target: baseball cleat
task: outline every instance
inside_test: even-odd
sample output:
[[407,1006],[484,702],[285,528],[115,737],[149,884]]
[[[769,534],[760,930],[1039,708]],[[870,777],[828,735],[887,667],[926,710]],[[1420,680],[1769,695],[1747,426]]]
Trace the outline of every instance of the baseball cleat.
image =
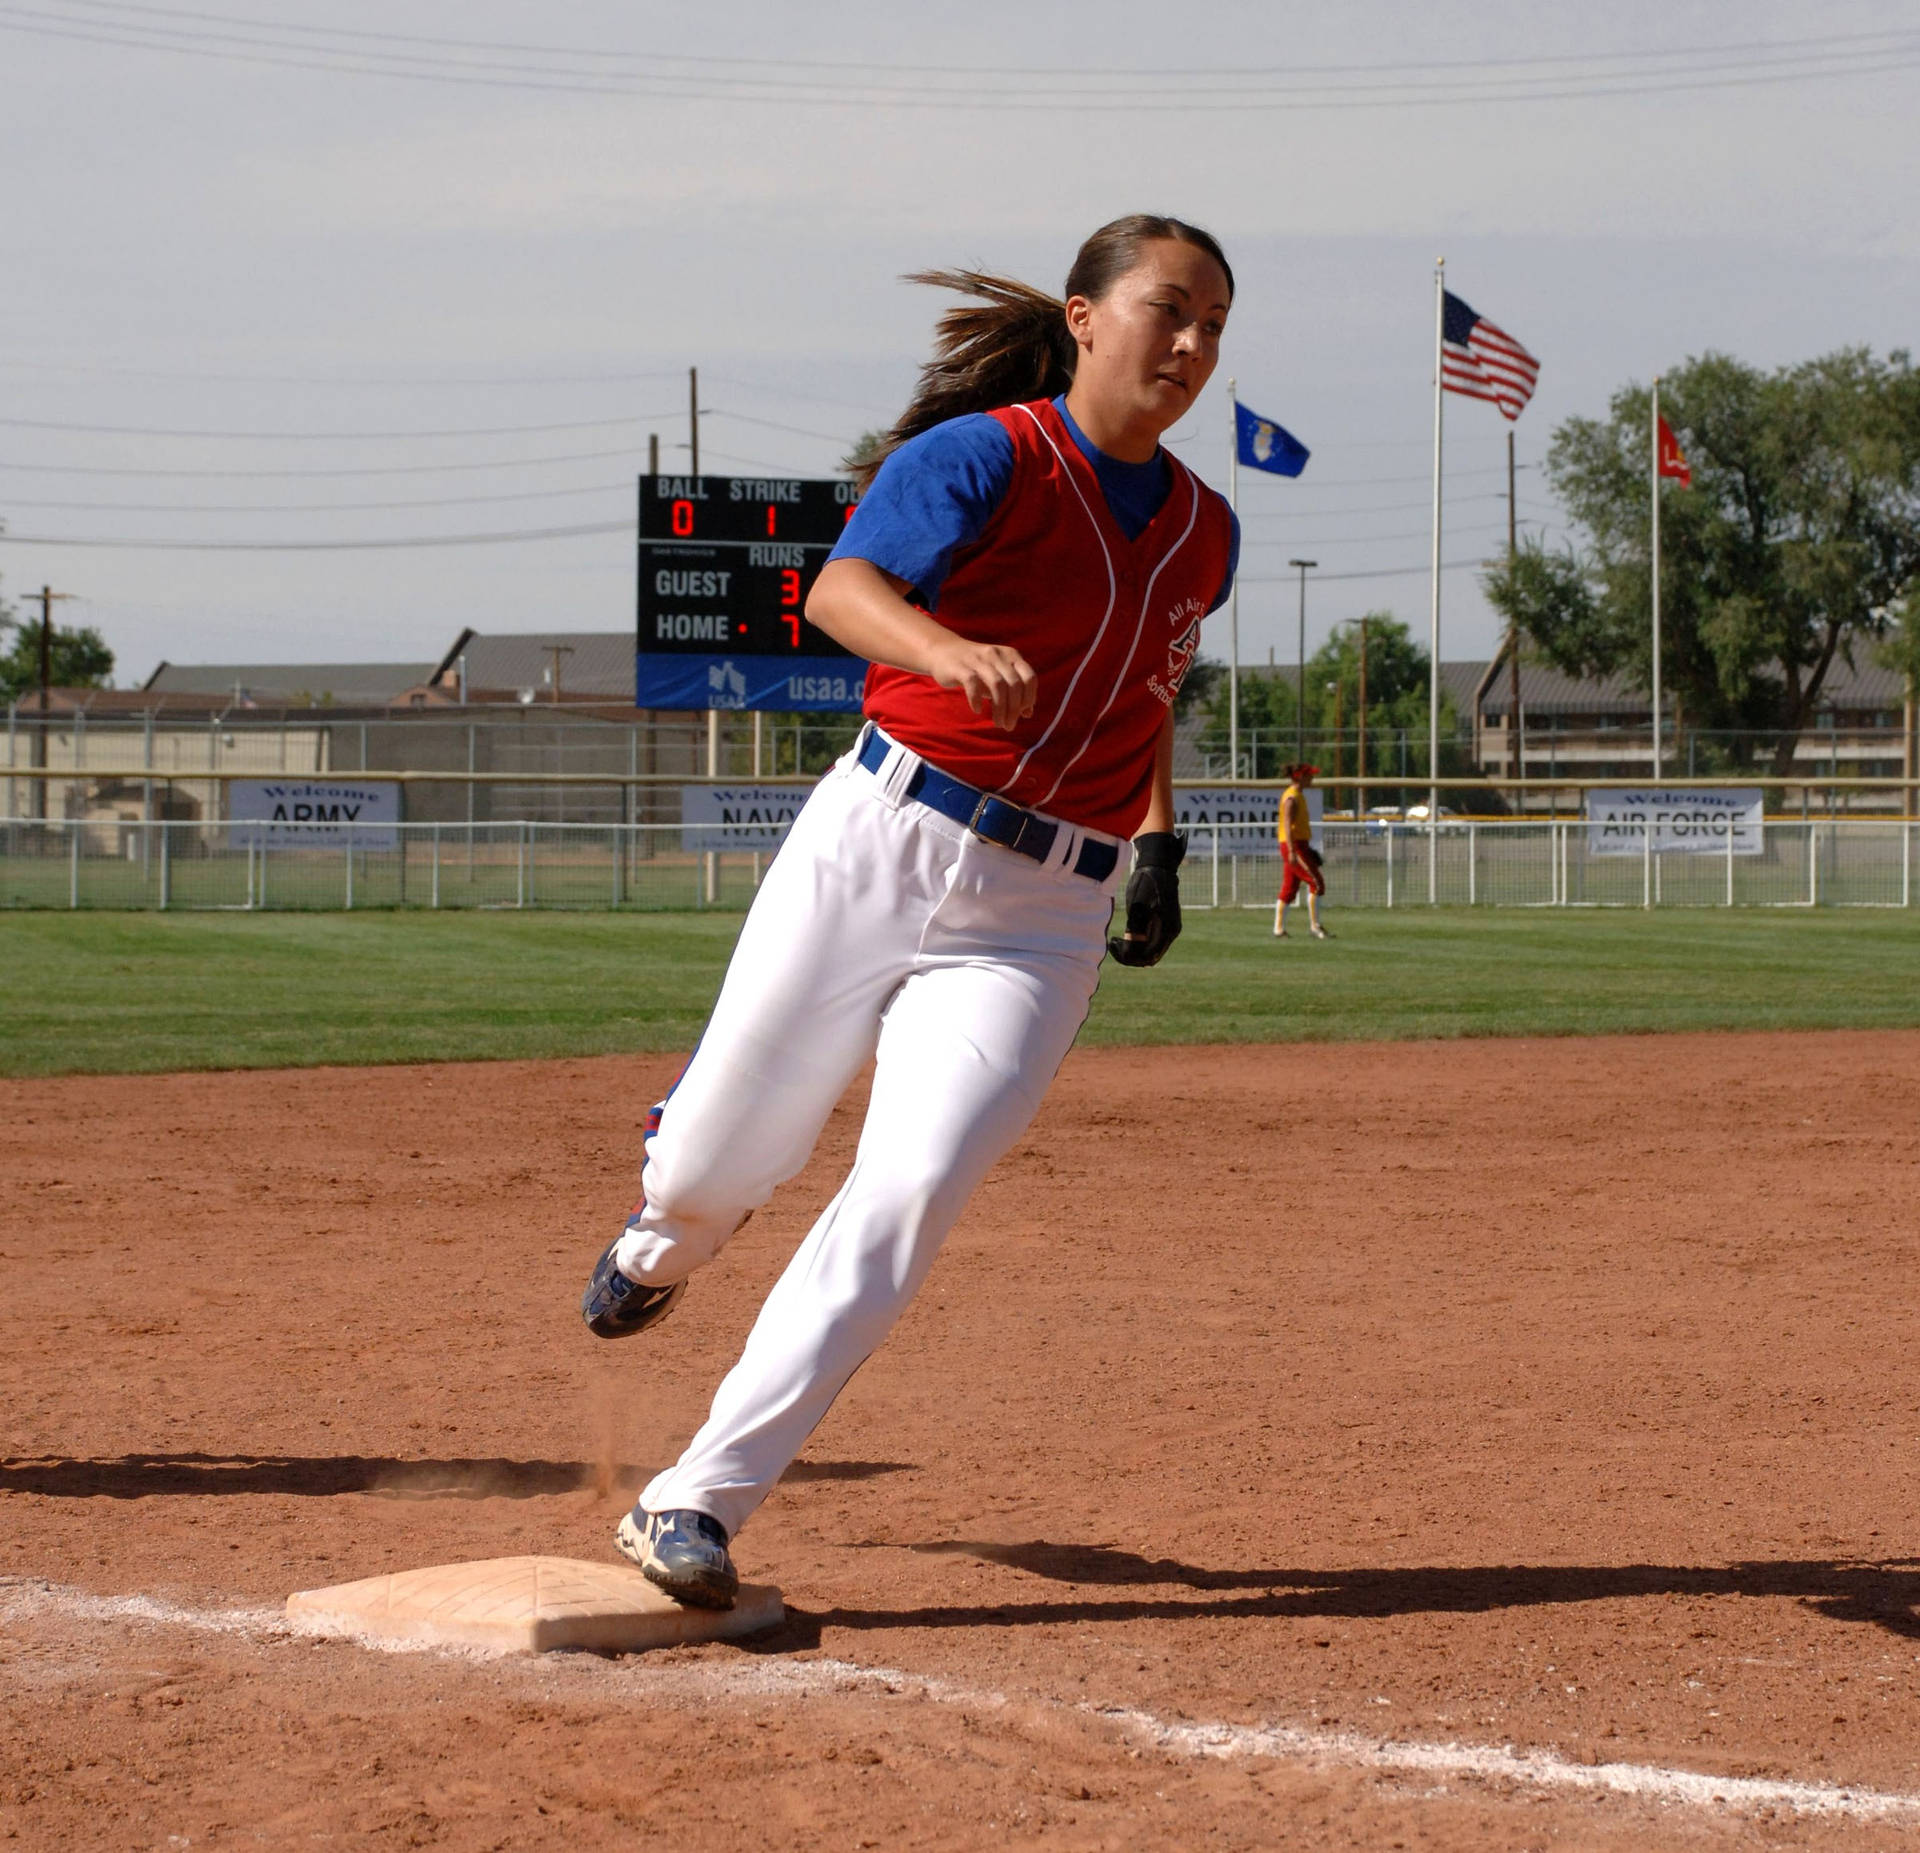
[[1311,934],[1315,939],[1325,940],[1331,937],[1324,927],[1314,923],[1310,929]]
[[661,1288],[633,1282],[614,1264],[618,1238],[600,1256],[581,1299],[581,1314],[589,1330],[604,1339],[635,1335],[667,1316],[686,1289],[684,1280]]
[[714,1609],[731,1609],[738,1589],[738,1577],[727,1549],[727,1533],[717,1520],[702,1512],[682,1509],[650,1514],[637,1504],[621,1521],[614,1538],[619,1552],[639,1567],[648,1580],[680,1603]]

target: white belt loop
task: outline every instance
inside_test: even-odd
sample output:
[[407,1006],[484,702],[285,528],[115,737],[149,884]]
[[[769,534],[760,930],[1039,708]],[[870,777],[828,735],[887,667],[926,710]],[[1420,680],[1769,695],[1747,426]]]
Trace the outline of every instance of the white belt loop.
[[882,735],[888,742],[888,754],[875,776],[882,800],[890,809],[897,810],[906,800],[906,787],[921,763],[919,756],[888,736]]

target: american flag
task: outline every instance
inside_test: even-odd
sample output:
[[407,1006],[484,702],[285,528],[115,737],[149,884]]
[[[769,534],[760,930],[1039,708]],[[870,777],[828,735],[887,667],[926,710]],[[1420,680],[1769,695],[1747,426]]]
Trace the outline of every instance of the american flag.
[[1442,379],[1443,389],[1496,403],[1509,421],[1515,421],[1532,396],[1540,363],[1513,338],[1450,292],[1443,292]]

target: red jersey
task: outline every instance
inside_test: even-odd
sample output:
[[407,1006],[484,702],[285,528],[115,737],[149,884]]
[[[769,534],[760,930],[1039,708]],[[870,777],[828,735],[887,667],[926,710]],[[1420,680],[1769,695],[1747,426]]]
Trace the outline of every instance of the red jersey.
[[1038,682],[1035,710],[1008,733],[971,709],[962,691],[939,688],[930,678],[874,663],[867,674],[864,713],[892,737],[951,775],[1087,829],[1124,837],[1136,830],[1150,801],[1155,749],[1169,710],[1197,650],[1202,620],[1221,591],[1231,559],[1232,517],[1226,501],[1170,456],[1173,484],[1159,513],[1130,541],[1109,510],[1096,475],[1049,399],[992,411],[1011,439],[1015,463],[1008,487],[978,540],[956,551],[939,593],[938,621],[962,637],[1017,648],[1033,667]]

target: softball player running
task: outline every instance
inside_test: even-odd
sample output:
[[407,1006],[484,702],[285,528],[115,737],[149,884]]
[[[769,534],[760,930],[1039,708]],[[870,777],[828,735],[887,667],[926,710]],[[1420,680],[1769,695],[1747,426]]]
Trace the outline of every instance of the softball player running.
[[1310,932],[1315,939],[1329,938],[1319,919],[1318,901],[1326,889],[1321,859],[1311,842],[1311,820],[1306,792],[1317,773],[1317,767],[1303,763],[1286,767],[1289,783],[1282,796],[1276,828],[1283,868],[1275,912],[1274,937],[1287,938],[1286,910],[1302,889],[1306,893]]
[[[921,276],[978,299],[943,316],[933,359],[807,605],[807,617],[869,663],[862,736],[810,795],[755,898],[710,1022],[683,1076],[647,1120],[641,1202],[595,1268],[581,1303],[590,1330],[613,1338],[659,1321],[751,1212],[803,1166],[834,1103],[869,1060],[876,1062],[870,1103],[852,1171],[793,1256],[682,1459],[646,1486],[615,1541],[652,1581],[685,1603],[727,1607],[738,1585],[728,1546],[921,1285],[947,1232],[978,1183],[1027,1126],[1088,1011],[1104,948],[1125,964],[1153,965],[1180,931],[1177,872],[1185,841],[1172,831],[1172,707],[1208,612],[1226,597],[1239,541],[1228,506],[1158,444],[1191,409],[1214,369],[1234,284],[1212,237],[1173,219],[1136,215],[1101,228],[1079,250],[1061,301],[1008,280],[964,272]],[[1131,837],[1123,934],[1106,937]]]

